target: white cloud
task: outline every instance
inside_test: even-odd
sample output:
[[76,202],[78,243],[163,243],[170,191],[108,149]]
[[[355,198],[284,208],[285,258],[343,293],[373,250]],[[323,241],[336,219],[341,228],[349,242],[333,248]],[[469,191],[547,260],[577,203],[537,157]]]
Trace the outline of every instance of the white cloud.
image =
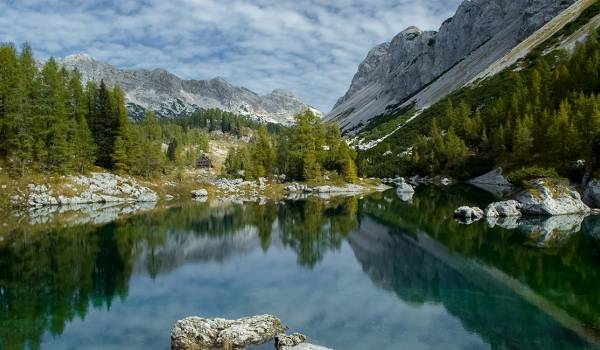
[[263,94],[279,87],[293,91],[310,104],[327,111],[331,108],[336,99],[345,93],[358,65],[372,46],[389,39],[411,24],[426,29],[434,29],[455,10],[460,0],[303,0],[138,0],[89,1],[81,0],[10,0],[0,4],[0,40],[18,43],[29,42],[40,57],[61,56],[85,51],[99,59],[124,68],[165,68],[186,79],[207,79],[218,76]]

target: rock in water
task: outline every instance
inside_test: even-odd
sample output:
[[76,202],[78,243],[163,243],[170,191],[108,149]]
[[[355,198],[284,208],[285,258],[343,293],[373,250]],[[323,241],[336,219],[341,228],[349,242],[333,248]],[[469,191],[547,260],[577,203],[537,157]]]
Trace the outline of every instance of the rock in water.
[[485,210],[484,213],[486,217],[519,217],[522,215],[520,211],[522,207],[521,203],[514,200],[507,201],[491,203]]
[[600,179],[592,179],[586,186],[583,199],[584,203],[593,208],[600,208]]
[[473,207],[463,206],[464,207],[460,207],[454,212],[454,216],[456,219],[460,219],[466,221],[466,223],[471,223],[475,221],[479,220],[484,217],[484,213],[483,210],[477,207]]
[[563,181],[555,179],[544,178],[530,181],[527,185],[525,190],[518,194],[517,199],[522,205],[522,215],[541,216],[567,215],[570,214],[586,214],[590,212],[590,208],[582,202],[581,197],[578,192]]
[[196,317],[189,317],[177,322],[171,333],[171,350],[198,350],[223,348],[227,346],[232,349],[242,349],[248,346],[255,345],[260,345],[270,341],[277,335],[286,331],[287,327],[276,317],[272,315],[260,315],[233,320],[228,320],[219,318],[211,319]]

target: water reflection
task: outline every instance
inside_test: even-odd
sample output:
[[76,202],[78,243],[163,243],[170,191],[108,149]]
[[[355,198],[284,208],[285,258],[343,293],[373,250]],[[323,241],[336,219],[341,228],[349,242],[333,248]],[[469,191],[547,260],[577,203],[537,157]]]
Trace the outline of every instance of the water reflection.
[[[107,224],[89,223],[84,225],[55,228],[21,225],[0,234],[0,349],[40,348],[46,333],[59,338],[69,324],[86,317],[93,309],[110,309],[116,300],[126,303],[134,275],[161,280],[192,264],[220,264],[224,266],[257,252],[269,255],[292,254],[300,268],[317,276],[332,264],[323,262],[327,256],[349,247],[354,256],[341,263],[358,264],[374,285],[358,287],[366,297],[377,294],[372,288],[393,292],[397,301],[418,309],[431,305],[441,305],[462,324],[463,331],[475,334],[493,349],[592,349],[599,343],[600,311],[600,277],[598,247],[599,218],[564,220],[557,222],[495,222],[492,226],[482,221],[466,227],[452,220],[453,210],[459,205],[481,205],[494,199],[486,193],[459,187],[440,189],[424,187],[419,189],[410,202],[405,202],[392,191],[359,200],[355,198],[237,204],[219,203],[195,203],[125,218]],[[374,307],[351,320],[347,316],[327,315],[335,329],[322,336],[331,346],[338,339],[348,349],[365,347],[355,338],[368,339],[379,348],[393,348],[404,340],[393,336],[393,327],[386,333],[364,324],[360,331],[371,334],[344,333],[345,322],[361,326],[361,316],[377,317],[400,323],[403,315],[390,315]],[[323,294],[339,293],[340,304],[353,305],[352,294],[340,293],[322,280],[308,287]],[[445,348],[433,339],[420,338],[417,348]],[[288,275],[278,270],[281,275],[280,294],[293,289]],[[560,244],[540,248],[554,232],[561,232]],[[152,337],[168,337],[168,327],[163,333]],[[444,330],[429,329],[431,335]],[[349,264],[347,274],[355,273]],[[303,315],[308,320],[317,316]]]

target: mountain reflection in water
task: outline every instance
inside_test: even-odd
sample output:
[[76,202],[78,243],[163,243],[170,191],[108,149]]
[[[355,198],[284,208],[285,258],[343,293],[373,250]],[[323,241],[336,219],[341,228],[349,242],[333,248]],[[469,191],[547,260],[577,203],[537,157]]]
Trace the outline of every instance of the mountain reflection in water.
[[[466,227],[452,220],[452,212],[458,205],[482,205],[494,199],[480,191],[459,186],[441,190],[434,187],[420,187],[411,202],[404,202],[392,191],[360,199],[308,200],[237,205],[222,203],[187,204],[169,209],[158,209],[105,224],[92,223],[74,226],[20,225],[0,233],[0,349],[67,349],[86,344],[86,349],[168,349],[170,328],[176,319],[191,315],[236,317],[269,312],[280,316],[292,329],[304,332],[316,342],[338,349],[595,349],[600,343],[600,299],[595,296],[600,290],[598,242],[598,218],[585,218],[580,232],[561,235],[560,244],[539,245],[539,237],[521,229],[512,230],[481,221]],[[551,227],[538,222],[533,227]]]

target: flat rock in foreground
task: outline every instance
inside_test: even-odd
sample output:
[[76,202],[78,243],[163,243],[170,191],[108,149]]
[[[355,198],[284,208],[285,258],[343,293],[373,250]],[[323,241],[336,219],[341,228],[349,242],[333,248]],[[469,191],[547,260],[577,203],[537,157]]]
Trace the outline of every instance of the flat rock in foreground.
[[277,317],[270,315],[261,315],[257,316],[247,317],[236,320],[228,320],[219,318],[211,319],[196,317],[189,317],[177,322],[171,333],[171,350],[178,350],[231,349],[242,349],[251,345],[260,345],[270,341],[277,335],[284,332],[288,329]]

